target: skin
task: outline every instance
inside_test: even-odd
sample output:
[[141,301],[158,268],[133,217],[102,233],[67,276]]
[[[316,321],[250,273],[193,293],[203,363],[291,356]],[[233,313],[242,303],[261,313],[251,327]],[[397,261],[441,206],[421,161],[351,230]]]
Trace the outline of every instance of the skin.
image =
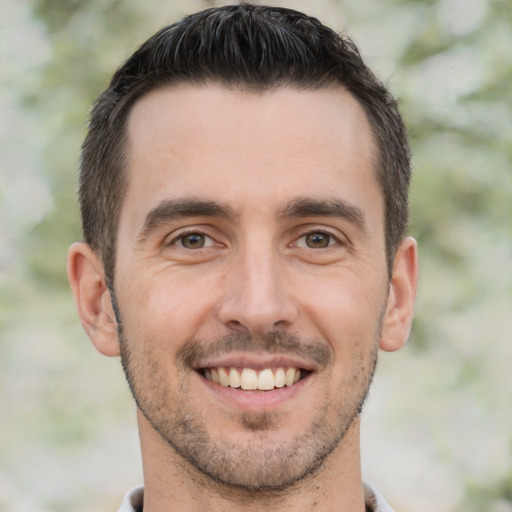
[[[364,111],[350,94],[339,88],[304,91],[287,88],[256,94],[212,85],[175,87],[152,92],[136,103],[128,120],[129,183],[120,218],[114,294],[120,314],[116,320],[100,261],[87,245],[78,242],[69,251],[68,273],[83,325],[99,352],[122,358],[137,404],[145,478],[145,512],[163,511],[170,502],[177,511],[214,510],[264,510],[278,505],[281,510],[364,511],[359,448],[359,413],[373,375],[377,350],[397,350],[408,340],[417,281],[416,241],[406,237],[397,251],[391,281],[386,268],[383,199],[374,173],[374,142]],[[264,393],[223,388],[203,378],[202,368],[222,366],[255,367],[297,366],[307,370],[305,378],[291,387]]]

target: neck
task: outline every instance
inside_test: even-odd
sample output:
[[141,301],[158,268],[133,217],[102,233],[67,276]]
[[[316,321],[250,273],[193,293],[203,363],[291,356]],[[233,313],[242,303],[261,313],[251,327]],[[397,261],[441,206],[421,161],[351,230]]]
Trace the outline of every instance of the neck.
[[361,477],[359,444],[360,430],[359,417],[352,423],[340,444],[324,461],[319,469],[311,475],[283,490],[248,490],[236,488],[212,480],[187,462],[168,445],[152,427],[139,410],[138,415],[144,474],[144,512],[161,512],[169,509],[169,504],[175,512],[197,512],[207,510],[214,512],[233,512],[241,510],[249,512],[261,512],[271,510],[302,512],[310,511],[327,512],[341,511],[364,512],[363,490]]

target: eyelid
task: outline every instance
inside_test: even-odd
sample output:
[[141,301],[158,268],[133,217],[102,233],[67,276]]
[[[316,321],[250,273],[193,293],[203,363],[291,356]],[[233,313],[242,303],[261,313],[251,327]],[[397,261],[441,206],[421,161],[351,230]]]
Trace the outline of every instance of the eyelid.
[[[172,244],[184,249],[197,251],[203,249],[213,246],[215,243],[213,239],[207,235],[200,233],[193,233],[189,234],[185,234],[178,237]],[[200,236],[204,238],[204,242],[202,246],[196,248],[192,247],[186,247],[184,244],[184,239],[191,235],[196,235]]]
[[219,244],[214,237],[207,233],[205,227],[188,227],[177,230],[170,234],[164,239],[163,246],[167,247],[174,246],[189,250],[190,250],[176,243],[181,239],[187,236],[195,234],[203,236],[211,241],[211,243],[201,248],[194,250],[198,250],[209,247],[216,244]]
[[324,226],[307,226],[301,230],[295,240],[291,245],[298,246],[298,241],[302,239],[309,234],[313,234],[317,233],[329,236],[337,242],[337,244],[329,245],[324,249],[330,248],[337,245],[345,246],[349,244],[349,240],[340,232],[333,232],[336,230],[332,230]]

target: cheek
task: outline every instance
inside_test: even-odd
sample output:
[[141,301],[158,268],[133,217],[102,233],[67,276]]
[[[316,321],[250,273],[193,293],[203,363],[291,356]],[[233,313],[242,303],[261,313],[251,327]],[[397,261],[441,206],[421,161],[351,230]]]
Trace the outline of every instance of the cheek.
[[333,336],[345,338],[361,338],[375,333],[375,326],[379,323],[386,300],[387,294],[387,285],[385,280],[373,278],[370,273],[359,275],[343,269],[327,278],[310,282],[303,282],[301,296],[302,305],[306,315],[313,319],[315,324],[325,332],[327,339]]
[[119,297],[121,311],[127,337],[138,339],[151,339],[155,350],[163,349],[167,351],[176,352],[182,343],[200,335],[200,331],[203,325],[211,323],[212,311],[217,299],[212,290],[218,289],[211,280],[192,275],[184,276],[176,272],[167,270],[147,277],[142,273],[136,274],[138,278],[127,284],[123,290],[123,300]]

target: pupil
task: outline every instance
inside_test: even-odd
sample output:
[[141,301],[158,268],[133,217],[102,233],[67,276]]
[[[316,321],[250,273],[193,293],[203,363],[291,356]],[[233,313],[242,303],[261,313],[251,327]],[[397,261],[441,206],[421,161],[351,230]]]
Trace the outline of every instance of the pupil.
[[187,235],[184,239],[183,241],[183,245],[188,248],[199,248],[203,246],[204,244],[204,236],[199,234],[191,234],[193,235]]
[[323,248],[328,246],[329,245],[330,237],[327,235],[319,233],[314,233],[316,234],[310,234],[306,236],[306,242],[309,247]]

